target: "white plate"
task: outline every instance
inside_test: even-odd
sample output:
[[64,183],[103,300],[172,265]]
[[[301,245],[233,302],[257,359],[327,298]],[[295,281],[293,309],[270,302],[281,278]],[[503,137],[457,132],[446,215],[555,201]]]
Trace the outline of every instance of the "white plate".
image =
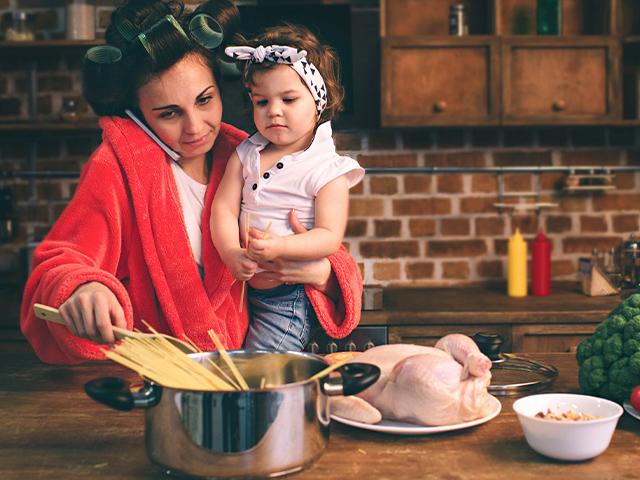
[[627,413],[628,413],[635,418],[640,420],[640,414],[629,402],[625,402],[624,401],[623,406]]
[[331,415],[332,419],[340,423],[362,429],[385,433],[403,435],[422,435],[438,433],[468,428],[482,424],[491,420],[497,416],[501,410],[501,402],[495,397],[490,395],[489,401],[491,409],[490,413],[484,417],[472,421],[449,425],[439,426],[432,426],[432,427],[388,420],[383,420],[376,424],[369,424],[351,420],[335,415]]

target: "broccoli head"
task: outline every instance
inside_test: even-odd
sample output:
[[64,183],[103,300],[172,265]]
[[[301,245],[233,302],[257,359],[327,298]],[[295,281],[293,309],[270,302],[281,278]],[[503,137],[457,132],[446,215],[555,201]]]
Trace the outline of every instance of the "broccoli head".
[[603,356],[606,364],[611,364],[617,360],[622,355],[623,351],[623,344],[622,337],[619,333],[615,333],[608,338],[604,343],[603,350]]
[[636,315],[627,321],[623,332],[624,340],[634,339],[640,341],[640,315]]
[[623,303],[626,305],[637,308],[640,308],[640,293],[636,293],[627,298]]
[[[627,317],[622,314],[618,315],[614,315],[608,318],[606,321],[609,332],[623,332],[625,327],[627,323]],[[631,318],[633,317],[628,317]]]
[[609,315],[607,319],[597,326],[594,334],[580,343],[577,349],[576,356],[579,366],[579,383],[581,390],[585,393],[599,396],[621,402],[628,400],[631,391],[635,386],[640,385],[640,293],[631,296],[619,304]]

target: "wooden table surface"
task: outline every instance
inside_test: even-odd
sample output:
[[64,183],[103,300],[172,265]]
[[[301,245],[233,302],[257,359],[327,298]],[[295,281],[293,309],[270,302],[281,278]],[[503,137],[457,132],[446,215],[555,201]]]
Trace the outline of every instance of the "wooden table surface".
[[[104,375],[132,376],[121,367],[109,364],[97,364],[68,367],[42,365],[34,356],[15,353],[1,353],[0,361],[0,478],[4,480],[23,479],[109,479],[118,480],[163,478],[163,472],[149,462],[144,449],[144,419],[142,411],[116,412],[92,401],[82,392],[85,381]],[[433,435],[408,437],[369,432],[333,423],[330,442],[323,456],[310,468],[291,477],[302,479],[395,479],[492,479],[634,479],[640,477],[640,422],[626,414],[621,418],[609,449],[592,461],[569,463],[551,460],[537,454],[528,447],[512,408],[513,398],[502,398],[503,409],[498,417],[484,425],[460,431]],[[577,392],[575,359],[572,354],[538,354],[534,358],[557,366],[561,374],[549,392]]]

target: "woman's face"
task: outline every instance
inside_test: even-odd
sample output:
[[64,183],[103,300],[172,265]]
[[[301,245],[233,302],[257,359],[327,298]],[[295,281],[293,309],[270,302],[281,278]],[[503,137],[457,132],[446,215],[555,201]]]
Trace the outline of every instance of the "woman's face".
[[183,160],[202,158],[212,148],[220,128],[222,112],[222,104],[219,90],[211,71],[202,58],[196,55],[187,55],[169,69],[153,78],[138,90],[138,101],[140,109],[150,127],[164,143],[181,154]]

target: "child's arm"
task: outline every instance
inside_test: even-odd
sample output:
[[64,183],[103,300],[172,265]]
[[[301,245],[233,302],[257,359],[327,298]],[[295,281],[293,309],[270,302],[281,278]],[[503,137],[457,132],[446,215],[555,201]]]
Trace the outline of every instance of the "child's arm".
[[316,197],[315,204],[315,223],[314,228],[305,233],[280,237],[269,238],[264,240],[252,239],[248,249],[248,255],[257,261],[267,261],[280,257],[292,260],[314,260],[326,257],[334,253],[340,248],[346,227],[348,215],[349,187],[347,179],[344,174],[321,187]]
[[228,161],[224,175],[218,188],[212,204],[210,226],[213,242],[222,259],[237,280],[245,281],[251,278],[256,270],[257,264],[247,256],[246,250],[240,246],[238,221],[243,184],[242,165],[236,152],[234,152]]

